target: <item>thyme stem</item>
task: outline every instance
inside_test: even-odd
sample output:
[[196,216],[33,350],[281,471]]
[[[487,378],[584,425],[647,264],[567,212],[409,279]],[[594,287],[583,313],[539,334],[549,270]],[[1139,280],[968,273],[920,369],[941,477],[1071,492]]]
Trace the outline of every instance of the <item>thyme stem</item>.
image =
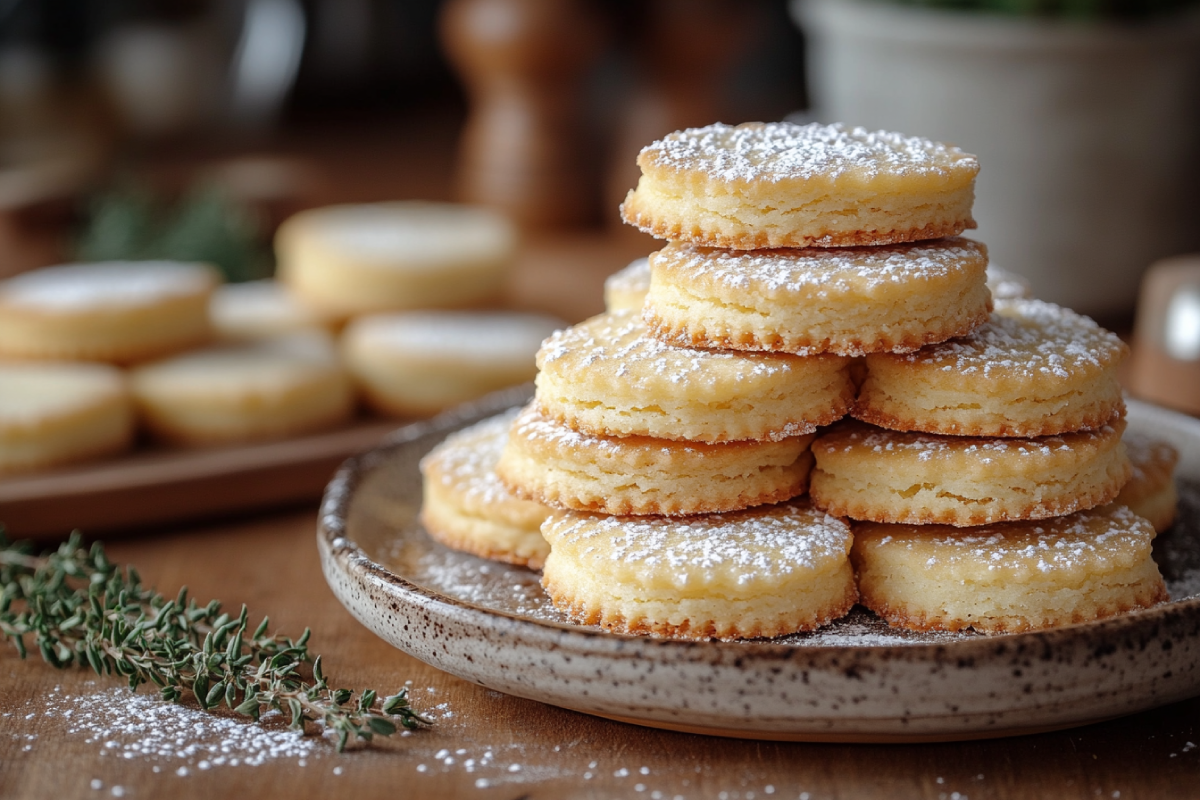
[[219,601],[198,605],[184,587],[173,600],[145,587],[135,569],[112,565],[99,542],[86,549],[77,533],[55,551],[36,556],[27,544],[9,544],[0,534],[0,634],[12,642],[23,659],[31,640],[43,659],[58,669],[87,664],[99,675],[116,675],[126,679],[132,692],[145,683],[153,684],[165,700],[179,702],[190,695],[207,712],[223,705],[256,721],[266,709],[276,709],[289,715],[292,728],[312,733],[322,727],[337,734],[339,752],[350,742],[395,734],[400,726],[412,730],[431,723],[409,705],[406,690],[380,699],[374,690],[332,689],[323,673],[321,658],[308,652],[309,629],[296,640],[268,633],[267,617],[252,629],[245,605],[236,618],[222,612]]

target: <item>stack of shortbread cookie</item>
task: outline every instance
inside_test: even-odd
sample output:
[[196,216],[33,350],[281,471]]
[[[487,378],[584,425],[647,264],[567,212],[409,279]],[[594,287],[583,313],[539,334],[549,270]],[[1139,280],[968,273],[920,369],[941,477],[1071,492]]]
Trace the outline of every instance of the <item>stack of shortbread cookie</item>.
[[[774,636],[814,628],[847,612],[857,597],[850,557],[859,576],[863,602],[894,624],[922,628],[1013,630],[1093,618],[1159,602],[1164,589],[1148,550],[1153,528],[1121,507],[1099,507],[1115,498],[1130,471],[1121,443],[1123,407],[1114,372],[1125,346],[1084,317],[1031,299],[991,300],[983,246],[956,235],[970,226],[976,160],[960,150],[923,139],[831,126],[778,124],[712,125],[673,134],[641,151],[642,179],[622,207],[625,220],[671,243],[609,285],[610,312],[551,336],[539,351],[536,399],[516,415],[505,441],[497,428],[493,461],[475,465],[495,482],[489,491],[551,508],[541,529],[549,549],[524,563],[544,563],[543,583],[554,602],[577,620],[619,630],[690,638]],[[431,472],[446,486],[449,442],[426,459],[427,499]],[[462,547],[462,540],[426,510],[431,534]],[[651,279],[639,312],[639,284],[647,271]],[[824,429],[848,412],[859,418]]]

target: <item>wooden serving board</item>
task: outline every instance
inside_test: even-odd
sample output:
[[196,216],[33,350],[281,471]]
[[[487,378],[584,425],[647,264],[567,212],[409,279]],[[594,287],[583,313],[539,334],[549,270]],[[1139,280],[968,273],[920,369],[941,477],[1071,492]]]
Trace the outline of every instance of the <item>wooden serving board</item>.
[[237,512],[278,507],[304,501],[317,500],[340,463],[354,453],[371,447],[403,421],[364,419],[345,427],[303,437],[280,441],[191,450],[158,448],[136,451],[122,458],[97,461],[52,471],[0,478],[0,520],[9,538],[57,539],[77,528],[88,534],[130,530],[156,525],[214,518]]

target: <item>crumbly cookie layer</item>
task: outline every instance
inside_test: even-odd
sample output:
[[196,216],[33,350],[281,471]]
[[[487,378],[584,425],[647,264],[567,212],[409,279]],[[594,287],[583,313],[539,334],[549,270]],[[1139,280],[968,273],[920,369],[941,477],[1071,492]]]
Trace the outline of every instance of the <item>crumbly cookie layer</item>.
[[730,249],[861,246],[887,244],[951,236],[976,226],[971,215],[977,160],[958,149],[924,139],[837,125],[799,125],[782,122],[711,126],[675,132],[643,149],[637,159],[643,175],[620,208],[625,221],[659,238]]
[[354,399],[350,381],[335,357],[334,347],[326,336],[313,333],[199,350],[138,367],[130,375],[132,392],[146,426],[160,438],[182,444],[197,445],[287,437],[334,425],[347,419],[353,413]]
[[1038,522],[1011,522],[964,530],[936,525],[924,526],[859,523],[854,526],[853,558],[863,603],[894,626],[923,630],[960,630],[968,628],[988,633],[1017,632],[1089,621],[1151,606],[1167,599],[1165,585],[1150,552],[1154,531],[1148,522],[1121,506],[1112,505]]
[[449,547],[485,558],[540,569],[550,550],[540,532],[541,525],[551,511],[543,505],[514,495],[499,480],[494,470],[507,441],[509,429],[518,411],[512,410],[452,434],[422,459],[420,466],[423,478],[423,502],[420,518],[431,537]]
[[0,363],[0,474],[38,469],[118,452],[131,446],[134,430],[134,414],[125,379],[121,371],[106,365],[79,363],[26,362],[22,363]]
[[207,342],[211,337],[208,306],[210,296],[219,279],[215,270],[203,264],[146,261],[142,262],[107,262],[53,266],[24,273],[0,283],[0,356],[39,359],[98,361],[125,364],[162,356]]
[[471,306],[487,301],[498,295],[517,244],[516,230],[505,217],[487,209],[452,204],[409,201],[385,203],[335,206],[304,211],[288,219],[277,231],[275,242],[280,280],[315,308],[344,317],[367,313],[418,308]]
[[905,352],[970,332],[987,320],[992,301],[985,280],[987,256],[985,247],[968,239],[952,238],[915,244],[867,248],[769,250],[745,252],[672,244],[649,257],[652,277],[643,317],[655,337],[677,345],[756,351],[777,351],[805,355],[829,352],[853,357],[876,352]]
[[597,624],[618,632],[641,633],[684,639],[728,639],[770,637],[818,627],[847,613],[858,597],[847,555],[853,540],[848,525],[800,501],[724,514],[678,518],[656,517],[612,517],[565,511],[554,512],[541,529],[551,547],[542,582],[555,604],[581,624]]
[[544,416],[532,402],[516,420],[496,470],[502,481],[516,494],[554,507],[619,515],[683,515],[731,511],[790,499],[804,493],[813,459],[808,449],[814,435],[765,442],[687,443],[636,436],[615,438],[585,434]]
[[1126,432],[1123,439],[1132,468],[1131,476],[1115,500],[1115,504],[1128,506],[1133,512],[1150,521],[1156,530],[1161,533],[1172,525],[1177,513],[1178,497],[1173,475],[1180,454],[1170,443],[1141,434]]
[[854,421],[842,423],[817,437],[812,446],[816,464],[810,480],[810,493],[814,504],[833,514],[864,521],[973,526],[1003,521],[1045,519],[1112,502],[1132,472],[1120,438],[1126,424],[1119,419],[1096,430],[1034,439],[957,437],[890,431]]
[[603,314],[549,337],[538,353],[537,400],[545,414],[576,429],[603,436],[648,436],[661,439],[710,442],[745,440],[781,440],[805,434],[842,417],[853,398],[854,388],[848,373],[848,359],[832,355],[804,357],[779,353],[741,353],[683,348],[665,344],[651,337],[637,312],[622,311]]
[[1119,338],[1080,314],[1039,300],[999,300],[989,321],[969,335],[906,354],[870,354],[866,359],[867,374],[852,413],[859,419],[890,429],[959,435],[1032,437],[1100,427],[1125,411],[1117,371],[1129,349]]
[[342,352],[347,366],[368,402],[380,412],[402,416],[429,415],[496,390],[532,380],[536,372],[535,355],[544,339],[566,323],[545,315],[513,312],[413,311],[365,316],[352,321],[342,336]]
[[635,260],[618,272],[611,275],[605,280],[604,289],[605,307],[607,311],[628,310],[638,311],[642,309],[650,284],[650,274],[649,259],[644,257]]

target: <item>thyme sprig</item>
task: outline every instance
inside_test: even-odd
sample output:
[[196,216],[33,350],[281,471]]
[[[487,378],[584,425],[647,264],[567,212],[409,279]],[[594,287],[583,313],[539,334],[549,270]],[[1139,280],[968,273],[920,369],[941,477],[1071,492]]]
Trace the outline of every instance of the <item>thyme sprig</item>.
[[[46,662],[57,668],[88,664],[97,674],[123,676],[134,692],[143,684],[154,684],[165,701],[181,702],[189,695],[207,712],[223,705],[256,721],[269,708],[290,715],[290,727],[303,731],[311,721],[336,733],[339,752],[353,739],[365,741],[431,723],[411,707],[405,690],[381,699],[373,689],[360,692],[331,688],[323,672],[321,657],[308,652],[309,629],[295,640],[269,633],[267,617],[252,629],[245,605],[236,617],[222,611],[218,600],[200,606],[184,589],[172,600],[143,585],[135,568],[112,565],[99,542],[86,549],[77,533],[53,552],[37,555],[28,544],[9,544],[0,533],[0,634],[12,641],[22,658],[27,657],[28,637]],[[321,726],[314,724],[306,732],[314,732]]]

